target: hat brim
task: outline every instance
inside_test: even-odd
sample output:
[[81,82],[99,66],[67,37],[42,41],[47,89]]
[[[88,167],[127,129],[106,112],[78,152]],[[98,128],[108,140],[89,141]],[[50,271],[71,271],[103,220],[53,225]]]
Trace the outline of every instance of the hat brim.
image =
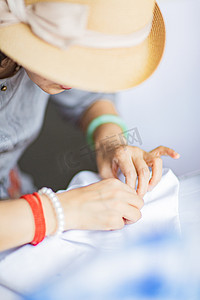
[[154,11],[154,15],[151,32],[147,39],[137,46],[128,48],[112,49],[96,49],[78,46],[72,46],[66,50],[62,50],[45,42],[32,33],[30,27],[22,23],[0,28],[0,50],[20,65],[45,78],[57,83],[84,90],[99,92],[115,92],[129,89],[138,85],[148,78],[155,70],[159,64],[163,54],[165,45],[165,24],[160,9],[156,3]]

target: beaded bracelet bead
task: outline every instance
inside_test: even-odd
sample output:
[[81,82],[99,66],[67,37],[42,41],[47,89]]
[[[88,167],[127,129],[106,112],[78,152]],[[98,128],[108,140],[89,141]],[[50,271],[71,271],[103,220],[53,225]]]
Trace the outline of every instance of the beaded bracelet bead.
[[51,202],[53,207],[55,211],[57,222],[57,229],[54,235],[60,235],[64,230],[64,224],[65,226],[64,218],[64,214],[63,209],[59,200],[55,193],[52,190],[52,189],[46,187],[42,187],[38,192],[40,195],[45,194]]

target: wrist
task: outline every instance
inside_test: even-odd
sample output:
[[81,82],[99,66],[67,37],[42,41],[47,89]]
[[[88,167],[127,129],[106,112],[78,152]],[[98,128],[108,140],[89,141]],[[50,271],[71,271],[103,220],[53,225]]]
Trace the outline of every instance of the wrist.
[[[97,131],[96,136],[96,142],[97,140],[99,141],[100,140],[99,136],[107,138],[111,137],[114,135],[119,134],[123,132],[126,134],[127,128],[125,123],[119,116],[111,114],[103,114],[92,120],[92,122],[88,125],[87,132],[87,141],[89,145],[93,148],[95,146],[94,135],[95,131],[100,127],[99,131]],[[102,125],[107,125],[105,126],[102,127]],[[117,127],[115,126],[113,125],[117,125]]]
[[43,209],[46,225],[46,236],[52,235],[56,230],[56,226],[57,226],[55,213],[51,203],[48,198],[45,194],[41,195],[40,196],[42,203]]
[[97,128],[94,132],[93,137],[95,147],[102,143],[106,140],[109,142],[109,138],[111,140],[114,138],[118,140],[119,140],[119,136],[121,135],[123,131],[121,127],[119,125],[112,123],[105,123],[107,124],[103,124]]
[[76,189],[72,190],[56,194],[62,206],[64,214],[64,223],[65,225],[64,230],[67,230],[78,229],[77,226],[80,218],[79,217],[80,210],[79,209],[79,204],[80,196]]

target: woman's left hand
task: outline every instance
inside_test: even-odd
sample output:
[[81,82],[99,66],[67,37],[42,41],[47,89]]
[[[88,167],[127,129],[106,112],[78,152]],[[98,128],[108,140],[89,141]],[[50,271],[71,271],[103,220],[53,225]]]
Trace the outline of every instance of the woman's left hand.
[[[109,151],[103,152],[101,150],[97,151],[96,156],[98,170],[102,178],[108,178],[112,177],[117,178],[118,169],[120,169],[124,176],[125,176],[126,182],[130,187],[135,188],[136,186],[136,179],[138,179],[137,194],[142,197],[146,194],[147,191],[151,191],[157,184],[160,180],[162,176],[162,161],[161,156],[169,156],[175,159],[179,158],[180,155],[176,152],[168,147],[160,146],[156,148],[149,152],[147,152],[137,147],[125,145],[120,145],[117,147],[109,148]],[[152,170],[152,175],[150,179],[150,173],[149,166]]]
[[[139,196],[143,197],[147,191],[152,190],[160,180],[162,175],[162,162],[161,155],[169,156],[175,159],[179,158],[179,154],[173,150],[167,147],[161,146],[149,152],[147,152],[137,147],[127,145],[121,137],[123,136],[122,129],[117,124],[107,123],[97,127],[93,135],[94,143],[96,151],[96,160],[99,173],[103,179],[110,178],[117,178],[118,169],[120,169],[125,177],[127,183],[131,188],[135,189],[136,185],[136,180],[138,180],[137,192]],[[105,114],[112,114],[117,115],[116,109],[111,101],[103,100],[99,100],[89,107],[81,119],[81,127],[85,132],[89,123],[98,116]],[[152,175],[150,179],[150,173],[149,166],[152,170]]]

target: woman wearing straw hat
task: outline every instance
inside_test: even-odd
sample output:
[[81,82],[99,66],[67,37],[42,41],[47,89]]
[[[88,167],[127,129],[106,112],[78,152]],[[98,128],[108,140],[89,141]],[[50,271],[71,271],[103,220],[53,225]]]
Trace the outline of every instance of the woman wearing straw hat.
[[[143,205],[142,196],[157,184],[161,177],[162,167],[161,155],[168,155],[175,159],[179,156],[175,151],[166,147],[159,147],[147,153],[139,148],[121,144],[115,145],[110,144],[108,153],[102,153],[100,146],[102,140],[111,136],[121,134],[125,129],[125,125],[117,114],[113,101],[115,92],[131,88],[139,84],[151,75],[159,63],[164,49],[165,37],[165,28],[161,13],[154,0],[127,0],[125,5],[123,0],[47,0],[0,0],[0,131],[0,199],[10,199],[10,201],[0,201],[0,250],[28,243],[37,244],[42,241],[45,236],[71,229],[96,229],[106,230],[123,228],[124,224],[136,222],[141,216],[140,210]],[[71,116],[73,123],[77,122],[86,134],[89,142],[95,147],[99,172],[104,180],[86,187],[56,194],[50,188],[43,188],[37,193],[33,191],[30,182],[17,168],[17,161],[25,149],[36,137],[41,127],[49,94],[54,95],[54,100],[58,102],[66,113]],[[127,185],[121,182],[116,178],[119,167],[125,176]],[[152,176],[149,182],[149,167],[152,167]],[[137,176],[138,182],[137,192],[135,188]]]

